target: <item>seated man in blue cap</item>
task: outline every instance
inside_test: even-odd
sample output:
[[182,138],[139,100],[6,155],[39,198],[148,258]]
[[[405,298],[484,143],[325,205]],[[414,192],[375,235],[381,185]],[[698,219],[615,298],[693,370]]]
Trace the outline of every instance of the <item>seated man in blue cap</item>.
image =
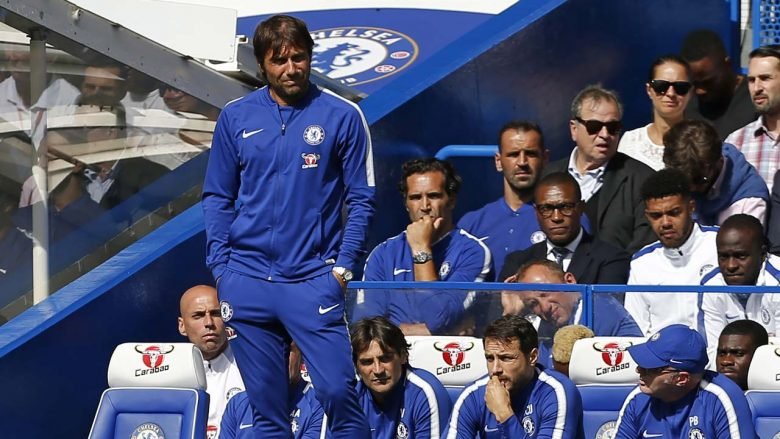
[[616,438],[756,438],[751,413],[744,395],[739,387],[728,378],[715,372],[705,370],[708,360],[705,341],[699,333],[683,325],[670,325],[652,335],[647,342],[629,347],[628,351],[638,366],[639,384],[625,400],[616,427]]

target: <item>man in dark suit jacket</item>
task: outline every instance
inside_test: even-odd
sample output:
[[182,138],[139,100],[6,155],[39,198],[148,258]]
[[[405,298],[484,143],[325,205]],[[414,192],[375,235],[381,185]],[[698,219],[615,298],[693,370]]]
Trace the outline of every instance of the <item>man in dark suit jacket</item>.
[[585,203],[585,211],[591,226],[592,233],[601,240],[612,244],[632,253],[657,239],[646,221],[640,190],[641,185],[653,172],[651,168],[617,151],[618,140],[621,129],[622,108],[616,93],[597,86],[589,86],[578,93],[572,104],[571,134],[576,146],[570,157],[549,164],[545,169],[544,173],[569,172],[579,184]]
[[535,189],[536,213],[539,225],[548,238],[524,250],[510,253],[507,257],[499,279],[504,280],[515,274],[522,265],[534,260],[550,260],[558,263],[564,271],[572,273],[581,284],[623,284],[627,282],[630,263],[630,255],[621,249],[591,236],[582,229],[580,219],[584,208],[579,186],[572,176],[564,172],[556,172],[543,177]]

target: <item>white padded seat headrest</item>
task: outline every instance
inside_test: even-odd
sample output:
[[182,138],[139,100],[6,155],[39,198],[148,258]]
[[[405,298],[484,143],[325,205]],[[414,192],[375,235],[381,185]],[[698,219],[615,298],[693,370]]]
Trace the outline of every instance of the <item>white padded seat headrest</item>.
[[206,389],[206,380],[202,354],[196,346],[190,343],[123,343],[116,347],[110,361],[108,372],[108,387],[158,387]]
[[780,337],[777,337],[771,336],[767,338],[770,345],[780,346]]
[[748,390],[780,390],[780,345],[770,345],[759,346],[754,353],[748,372]]
[[594,337],[577,340],[574,345],[569,365],[569,377],[576,384],[636,385],[639,377],[636,371],[636,365],[626,348],[635,344],[645,343],[644,337]]
[[406,340],[411,345],[409,353],[409,362],[411,366],[429,371],[445,386],[465,386],[485,375],[487,370],[482,339],[473,337],[455,336],[407,336]]

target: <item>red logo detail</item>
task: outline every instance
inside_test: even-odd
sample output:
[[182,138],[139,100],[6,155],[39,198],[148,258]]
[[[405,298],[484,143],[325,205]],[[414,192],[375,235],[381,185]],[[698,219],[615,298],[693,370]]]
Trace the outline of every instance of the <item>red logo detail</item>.
[[593,346],[595,350],[601,352],[602,359],[605,364],[613,367],[618,365],[622,363],[623,359],[623,353],[626,349],[626,346],[622,346],[615,342],[611,342],[599,347],[596,342]]
[[173,346],[169,346],[167,350],[163,350],[160,346],[152,345],[143,350],[139,350],[139,346],[134,347],[137,352],[142,354],[142,360],[145,365],[149,368],[153,369],[161,366],[164,360],[164,356],[169,353],[173,351]]
[[451,342],[441,347],[439,343],[434,343],[434,348],[438,351],[442,352],[442,357],[445,363],[451,366],[456,366],[462,364],[465,358],[465,352],[470,350],[474,347],[474,343],[463,344],[459,342]]
[[207,432],[206,438],[209,439],[217,439],[218,427],[214,425],[208,425],[207,428],[206,432]]
[[302,166],[303,169],[312,168],[317,167],[320,156],[319,154],[309,153],[302,153],[301,156],[303,159],[304,163]]

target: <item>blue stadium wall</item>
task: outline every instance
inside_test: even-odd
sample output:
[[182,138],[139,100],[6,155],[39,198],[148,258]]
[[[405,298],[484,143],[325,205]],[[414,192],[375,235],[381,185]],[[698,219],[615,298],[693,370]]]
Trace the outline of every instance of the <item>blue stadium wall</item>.
[[[658,54],[677,51],[683,35],[696,27],[709,27],[730,36],[729,5],[722,0],[677,1],[673,0],[575,0],[567,2],[521,0],[517,5],[491,19],[370,96],[361,104],[373,130],[381,212],[377,214],[370,241],[372,245],[399,231],[406,222],[396,188],[399,164],[411,157],[432,155],[448,143],[494,144],[497,129],[507,120],[525,118],[541,124],[554,159],[565,156],[571,148],[567,125],[569,102],[578,89],[597,81],[620,92],[628,111],[624,122],[629,129],[645,124],[651,111],[643,87],[647,66]],[[106,386],[107,365],[114,346],[125,341],[181,341],[176,328],[179,295],[189,286],[212,281],[203,264],[205,243],[200,206],[195,206],[92,272],[0,328],[0,376],[6,377],[5,393],[0,401],[4,437],[48,438],[53,437],[78,438],[87,436],[100,394]],[[467,185],[458,202],[460,214],[500,195],[500,179],[489,160],[475,162],[456,161]]]

